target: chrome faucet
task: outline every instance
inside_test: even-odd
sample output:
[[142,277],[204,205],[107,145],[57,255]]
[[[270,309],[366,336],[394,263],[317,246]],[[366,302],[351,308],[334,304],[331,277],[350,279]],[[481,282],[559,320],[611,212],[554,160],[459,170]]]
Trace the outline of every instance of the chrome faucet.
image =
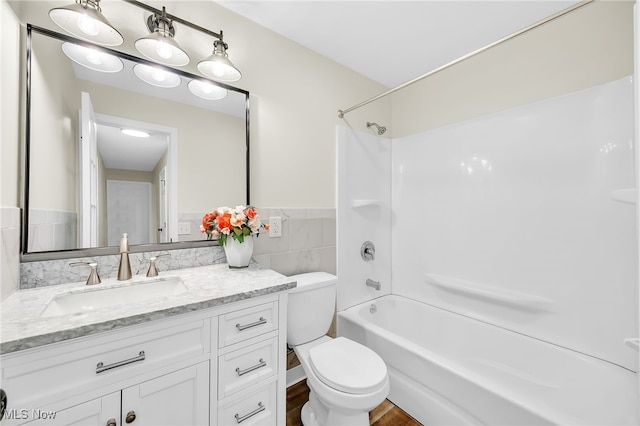
[[367,279],[366,281],[366,285],[375,289],[379,291],[381,288],[381,283],[377,281],[374,281],[370,279]]
[[146,275],[148,277],[153,277],[158,276],[158,268],[157,270],[156,260],[160,257],[165,256],[169,256],[169,253],[164,253],[150,258],[150,263],[148,271]]
[[120,255],[121,255],[118,273],[117,280],[121,281],[128,280],[132,278],[132,276],[129,258],[129,247],[127,233],[123,233],[121,238],[120,247]]
[[101,280],[97,272],[97,263],[93,262],[73,262],[68,265],[72,267],[81,266],[90,266],[91,270],[86,282],[86,285],[92,285],[101,283]]

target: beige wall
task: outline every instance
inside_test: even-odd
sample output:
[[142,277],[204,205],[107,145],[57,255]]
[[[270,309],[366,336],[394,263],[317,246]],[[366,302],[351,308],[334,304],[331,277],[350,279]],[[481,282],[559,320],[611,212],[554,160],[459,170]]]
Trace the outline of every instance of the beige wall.
[[392,95],[393,107],[392,131],[394,137],[400,137],[544,99],[568,93],[614,80],[633,73],[633,1],[600,1],[591,4],[440,72]]
[[39,94],[31,97],[31,111],[30,194],[30,209],[54,210],[69,212],[77,212],[77,171],[78,160],[77,153],[78,111],[80,107],[80,95],[70,62],[58,52],[60,42],[42,37],[34,45],[32,60],[32,76],[31,81],[32,93]]
[[20,120],[20,93],[19,89],[21,56],[20,43],[20,28],[19,23],[13,11],[7,4],[5,0],[0,0],[0,46],[2,54],[0,58],[0,189],[0,207],[16,207],[20,205],[20,163],[21,159],[19,138]]

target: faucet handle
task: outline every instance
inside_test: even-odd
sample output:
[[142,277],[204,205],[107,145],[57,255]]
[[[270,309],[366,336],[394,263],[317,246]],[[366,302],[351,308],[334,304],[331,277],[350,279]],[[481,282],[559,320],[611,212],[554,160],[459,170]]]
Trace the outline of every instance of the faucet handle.
[[152,256],[150,259],[150,263],[148,271],[146,275],[148,277],[153,277],[158,276],[158,271],[156,263],[157,258],[165,256],[169,256],[169,253],[164,253],[156,256]]
[[81,266],[90,266],[91,270],[86,282],[86,285],[92,285],[101,283],[101,280],[97,272],[97,262],[73,262],[68,265],[72,267]]

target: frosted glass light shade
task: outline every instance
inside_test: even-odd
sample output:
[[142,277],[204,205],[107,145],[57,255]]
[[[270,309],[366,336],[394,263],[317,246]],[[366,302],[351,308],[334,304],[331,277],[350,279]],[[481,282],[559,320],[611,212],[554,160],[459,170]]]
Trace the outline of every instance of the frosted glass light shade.
[[162,34],[158,31],[155,32],[146,37],[139,39],[135,42],[136,49],[143,55],[149,59],[162,64],[172,66],[180,66],[187,65],[190,60],[188,55],[171,36]]
[[49,15],[53,22],[71,34],[83,40],[106,46],[117,46],[123,43],[123,37],[108,21],[98,10],[91,6],[85,6],[81,4],[75,3],[68,6],[58,8],[54,8],[49,11]]
[[224,88],[215,85],[210,82],[201,80],[191,80],[188,84],[188,89],[195,95],[201,98],[208,100],[217,100],[222,99],[227,96],[228,91]]
[[115,73],[120,71],[124,68],[122,61],[117,57],[101,51],[72,43],[66,42],[62,44],[62,49],[65,55],[78,64],[95,71],[110,73]]
[[179,86],[181,82],[180,77],[176,74],[167,71],[162,69],[144,64],[136,64],[133,70],[136,76],[145,82],[154,86],[165,88],[173,88]]
[[203,75],[216,80],[228,82],[238,81],[241,77],[241,73],[231,62],[227,57],[216,53],[213,54],[197,64],[197,68]]

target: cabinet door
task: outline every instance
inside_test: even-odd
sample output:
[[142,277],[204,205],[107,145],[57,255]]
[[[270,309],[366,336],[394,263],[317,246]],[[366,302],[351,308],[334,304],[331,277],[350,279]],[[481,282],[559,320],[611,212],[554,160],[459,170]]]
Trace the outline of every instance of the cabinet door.
[[138,385],[127,388],[122,391],[122,420],[121,425],[141,426],[208,425],[209,421],[209,360],[201,363],[142,383]]
[[50,409],[45,410],[33,409],[26,414],[31,419],[36,419],[27,423],[28,426],[119,426],[120,408],[120,399],[121,393],[118,391],[100,398],[97,398],[74,406],[60,410]]

